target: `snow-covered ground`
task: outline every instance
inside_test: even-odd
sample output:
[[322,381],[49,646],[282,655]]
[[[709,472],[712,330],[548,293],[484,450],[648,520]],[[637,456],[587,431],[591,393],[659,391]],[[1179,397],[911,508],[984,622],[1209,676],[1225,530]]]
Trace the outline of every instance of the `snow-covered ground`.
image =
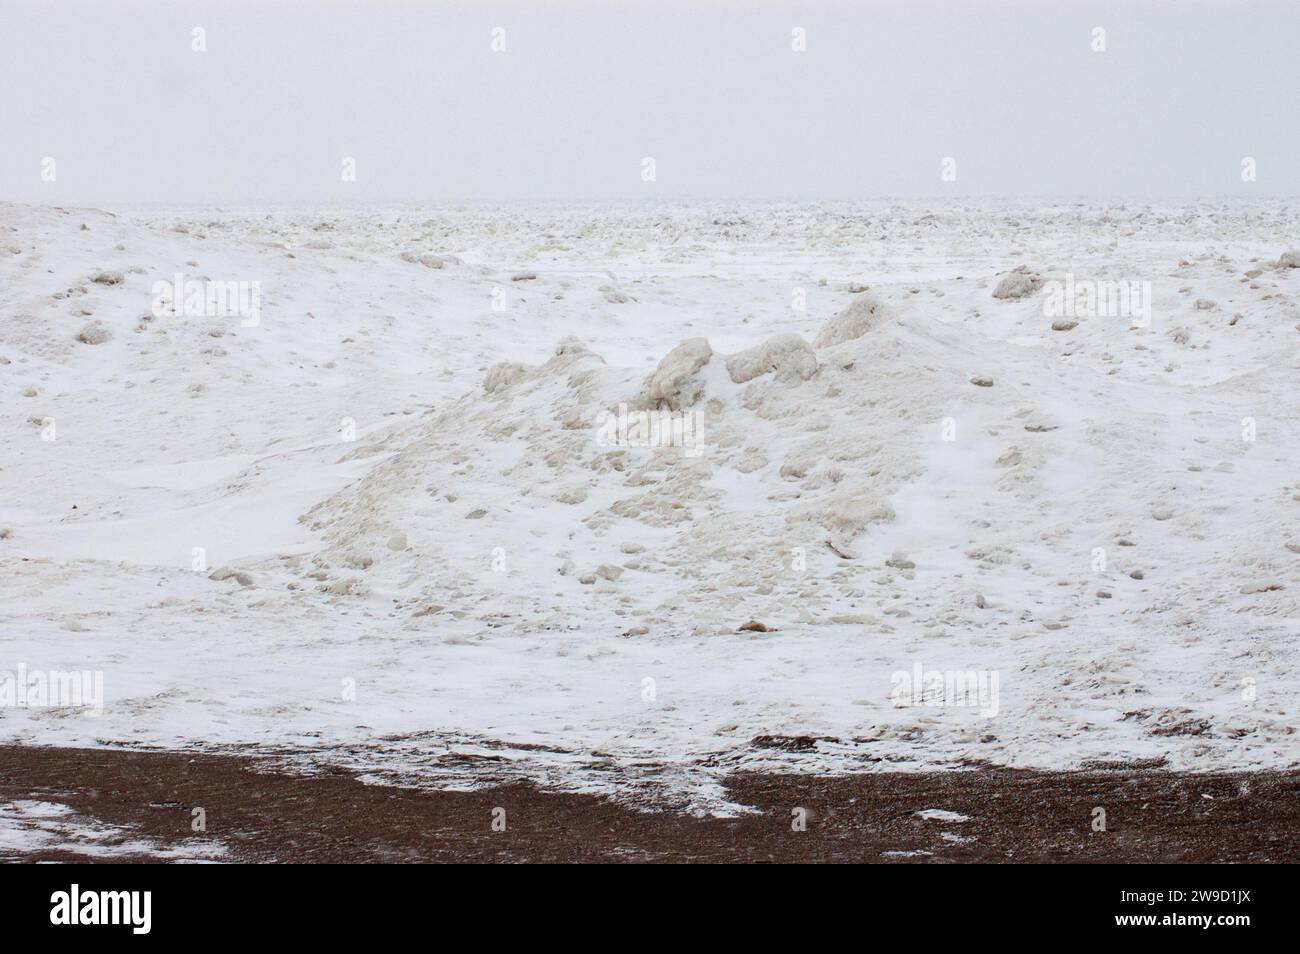
[[[72,707],[0,707],[0,737],[25,742],[269,750],[368,769],[377,777],[460,782],[518,771],[569,787],[660,786],[706,794],[715,775],[742,766],[833,770],[1000,764],[1049,767],[1160,757],[1186,771],[1299,764],[1300,270],[1277,265],[1300,241],[1300,211],[1281,204],[1100,205],[969,204],[757,205],[93,211],[0,205],[0,568],[0,671],[103,671],[103,714]],[[1002,277],[1019,266],[1045,280],[1151,282],[1151,323],[1091,316],[1055,331],[1040,287],[1017,299],[993,296]],[[260,319],[154,315],[154,282],[185,278],[259,283]],[[667,405],[703,428],[697,452],[602,443],[601,412]],[[896,706],[897,677],[918,667],[995,676],[995,706]],[[646,380],[681,343],[701,337],[700,366]]]

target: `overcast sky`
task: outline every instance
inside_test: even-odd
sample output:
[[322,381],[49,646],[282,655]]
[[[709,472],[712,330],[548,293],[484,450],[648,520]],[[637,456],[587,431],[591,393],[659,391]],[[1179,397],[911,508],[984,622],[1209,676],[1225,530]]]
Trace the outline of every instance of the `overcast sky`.
[[[935,0],[889,3],[547,2],[517,3],[65,2],[0,0],[0,199],[107,205],[154,200],[205,203],[276,200],[733,197],[808,199],[946,195],[1160,196],[1300,194],[1300,2],[986,2]],[[1255,159],[1258,181],[1242,182],[1242,158]],[[941,181],[943,157],[956,159],[956,182]],[[356,160],[356,182],[342,182],[342,158]],[[806,52],[791,50],[794,28],[806,30]],[[1106,52],[1093,52],[1093,28],[1105,28]],[[643,158],[655,159],[655,182],[643,182]],[[205,30],[206,52],[192,50],[195,27]],[[42,181],[44,158],[54,158],[55,181]],[[495,27],[504,28],[505,52],[492,50]]]

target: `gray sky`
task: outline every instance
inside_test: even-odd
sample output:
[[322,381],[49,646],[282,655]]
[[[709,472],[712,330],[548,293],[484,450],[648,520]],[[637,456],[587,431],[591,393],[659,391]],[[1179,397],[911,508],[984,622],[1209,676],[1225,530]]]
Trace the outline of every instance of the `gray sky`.
[[[949,0],[849,4],[762,2],[381,3],[377,2],[65,2],[0,0],[0,199],[70,203],[512,199],[752,197],[801,199],[949,195],[1159,196],[1300,195],[1300,1],[1002,3]],[[1256,159],[1258,181],[1243,183],[1240,164],[1246,156]],[[940,181],[942,158],[956,158],[957,182]],[[356,182],[341,182],[341,159],[356,158]],[[1106,53],[1091,50],[1093,27],[1106,29]],[[793,28],[806,29],[807,51],[791,51]],[[505,28],[506,52],[492,52],[493,27]],[[55,158],[56,181],[42,182],[42,158]],[[642,181],[642,158],[655,158],[656,182]],[[206,53],[191,50],[194,27],[206,30]]]

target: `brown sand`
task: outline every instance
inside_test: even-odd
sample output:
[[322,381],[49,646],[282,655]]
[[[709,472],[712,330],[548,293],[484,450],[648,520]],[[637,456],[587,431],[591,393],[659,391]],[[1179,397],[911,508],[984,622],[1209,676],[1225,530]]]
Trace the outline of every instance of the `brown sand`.
[[[522,783],[464,793],[364,784],[348,774],[288,775],[252,758],[167,752],[4,746],[0,748],[0,801],[35,799],[66,804],[78,812],[164,846],[182,847],[196,837],[190,830],[192,807],[206,808],[207,837],[226,844],[231,862],[763,862],[995,861],[1018,862],[1292,862],[1300,860],[1300,772],[1192,775],[1153,770],[1046,772],[993,768],[935,773],[880,773],[831,778],[794,775],[736,775],[727,783],[731,799],[758,811],[730,819],[628,808],[601,797],[547,792]],[[47,850],[6,860],[94,860],[62,850]],[[971,816],[966,822],[924,820],[916,812],[938,808]],[[1093,809],[1106,808],[1106,832],[1092,832]],[[493,809],[505,808],[506,831],[492,831]],[[795,808],[806,809],[806,831],[791,830]],[[111,860],[153,860],[146,855]]]

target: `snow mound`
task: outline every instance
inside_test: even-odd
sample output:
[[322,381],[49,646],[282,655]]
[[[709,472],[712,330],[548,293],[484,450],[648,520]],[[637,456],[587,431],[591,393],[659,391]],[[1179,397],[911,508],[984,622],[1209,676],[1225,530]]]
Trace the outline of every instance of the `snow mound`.
[[778,380],[790,380],[795,378],[806,380],[816,373],[818,366],[816,355],[806,341],[794,333],[774,337],[759,345],[741,352],[727,360],[726,367],[732,381],[738,384],[745,383],[769,372],[775,372]]
[[847,307],[823,325],[814,341],[814,347],[820,350],[860,338],[882,321],[885,315],[884,306],[872,295],[865,292],[859,294]]
[[487,393],[492,394],[510,387],[524,380],[528,375],[530,369],[527,365],[517,362],[507,362],[498,363],[491,368],[485,378],[483,387]]
[[[894,349],[872,342],[872,356],[820,369],[810,345],[796,335],[780,335],[718,363],[704,338],[686,340],[668,353],[638,391],[636,370],[609,366],[579,343],[567,340],[544,366],[494,365],[483,388],[365,449],[380,461],[365,476],[315,507],[302,519],[329,542],[301,568],[314,589],[349,599],[337,585],[364,576],[368,592],[393,594],[417,628],[427,624],[431,605],[458,618],[509,617],[522,632],[544,629],[585,616],[601,627],[635,621],[650,629],[730,633],[748,618],[775,615],[797,602],[814,609],[842,598],[847,581],[819,596],[799,598],[807,580],[788,569],[793,554],[832,573],[861,532],[894,517],[888,498],[918,466],[916,420],[907,403],[917,384],[887,369]],[[850,432],[830,433],[825,424],[827,414],[846,416]],[[759,558],[732,562],[723,555],[736,552]],[[876,398],[859,400],[869,377]],[[407,546],[393,549],[388,542],[398,534]],[[851,438],[851,433],[874,435],[869,443]]]
[[1037,273],[1031,270],[1026,266],[1020,266],[1004,276],[994,290],[992,297],[1007,300],[1017,300],[1036,293],[1044,284],[1043,278]]
[[77,335],[77,340],[88,345],[96,345],[104,343],[112,338],[112,331],[100,321],[91,321],[85,325]]
[[672,410],[680,410],[696,403],[703,391],[703,384],[696,375],[711,359],[713,352],[707,340],[703,338],[694,338],[684,341],[667,354],[656,369],[646,380],[641,401],[644,406],[654,408],[665,406]]

